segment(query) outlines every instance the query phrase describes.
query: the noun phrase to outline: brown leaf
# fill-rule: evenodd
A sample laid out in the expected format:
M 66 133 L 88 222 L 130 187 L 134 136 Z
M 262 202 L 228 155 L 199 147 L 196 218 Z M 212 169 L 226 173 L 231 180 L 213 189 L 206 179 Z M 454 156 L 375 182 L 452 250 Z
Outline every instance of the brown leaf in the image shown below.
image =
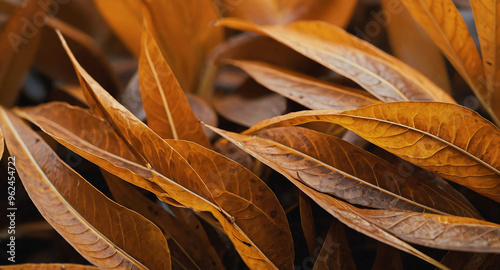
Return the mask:
M 272 163 L 279 168 L 278 172 L 291 176 L 318 191 L 336 196 L 354 204 L 383 209 L 395 209 L 456 215 L 480 218 L 479 214 L 451 196 L 432 186 L 422 182 L 410 175 L 403 175 L 400 170 L 388 162 L 362 149 L 348 143 L 336 137 L 297 127 L 265 129 L 255 136 L 250 137 L 218 130 L 219 133 L 236 140 L 241 144 L 252 151 L 252 155 L 268 165 Z
M 122 205 L 139 213 L 157 225 L 166 236 L 172 257 L 172 261 L 182 265 L 184 269 L 224 269 L 222 262 L 212 246 L 201 224 L 194 215 L 189 210 L 180 208 L 170 208 L 175 212 L 175 216 L 170 214 L 131 186 L 112 174 L 104 172 L 105 179 L 115 200 Z
M 170 269 L 170 255 L 165 238 L 159 229 L 152 223 L 143 217 L 111 201 L 86 181 L 61 160 L 56 154 L 40 137 L 18 118 L 2 109 L 1 114 L 1 123 L 10 153 L 16 158 L 16 167 L 25 188 L 37 208 L 44 217 L 81 255 L 94 264 L 103 268 L 158 269 Z M 131 237 L 129 231 L 135 231 L 136 235 Z M 143 252 L 145 250 L 155 250 L 155 253 Z
M 222 29 L 211 27 L 210 23 L 219 18 L 211 0 L 203 0 L 197 1 L 196 6 L 190 3 L 182 0 L 167 1 L 145 0 L 141 2 L 145 8 L 144 17 L 146 28 L 151 31 L 163 55 L 179 82 L 183 90 L 187 92 L 194 92 L 198 87 L 201 71 L 209 53 L 216 45 L 222 42 L 224 35 Z
M 141 8 L 141 2 L 137 0 L 124 0 L 118 1 L 94 0 L 95 4 L 106 21 L 117 35 L 132 53 L 138 58 L 140 54 L 141 42 L 141 35 L 143 31 L 143 22 Z
M 351 269 L 356 269 L 356 265 L 353 259 L 349 245 L 348 240 L 343 227 L 343 224 L 337 220 L 334 220 L 329 229 L 322 247 L 314 265 L 313 270 L 329 269 L 344 270 Z
M 500 109 L 497 108 L 500 101 L 500 52 L 496 49 L 500 42 L 500 1 L 494 0 L 471 0 L 470 2 L 474 15 L 475 23 L 481 47 L 481 52 L 488 90 L 490 95 L 488 100 L 497 120 L 500 118 Z
M 210 147 L 210 142 L 205 134 L 199 121 L 193 112 L 189 104 L 187 99 L 168 64 L 164 59 L 154 39 L 148 31 L 144 31 L 142 39 L 141 53 L 139 59 L 139 74 L 140 88 L 143 104 L 146 114 L 148 126 L 161 137 L 167 139 L 181 139 L 195 142 L 206 147 Z
M 226 95 L 221 94 L 214 97 L 213 103 L 214 107 L 219 114 L 225 118 L 233 122 L 246 127 L 252 126 L 262 120 L 283 114 L 286 109 L 286 99 L 282 96 L 269 91 L 252 80 L 247 80 L 242 86 L 233 93 Z
M 498 150 L 500 143 L 500 130 L 490 122 L 486 120 L 474 111 L 458 105 L 433 102 L 395 102 L 386 104 L 374 105 L 351 111 L 308 111 L 293 113 L 283 116 L 263 121 L 245 132 L 247 135 L 266 127 L 296 125 L 307 122 L 324 121 L 338 124 L 355 132 L 363 138 L 396 155 L 416 165 L 433 172 L 444 178 L 465 186 L 489 198 L 500 201 L 500 162 Z
M 281 173 L 302 191 L 312 199 L 320 206 L 343 223 L 356 230 L 371 237 L 409 253 L 439 267 L 444 269 L 448 269 L 443 265 L 412 247 L 392 234 L 386 231 L 385 229 L 375 222 L 380 221 L 375 218 L 375 220 L 365 219 L 362 212 L 365 211 L 328 195 L 317 191 L 297 180 L 296 176 L 283 171 L 279 166 L 265 159 L 259 154 L 247 147 L 247 144 L 242 143 L 244 138 L 247 140 L 252 140 L 252 137 L 240 135 L 233 133 L 218 130 L 221 135 L 264 163 L 273 169 Z M 413 213 L 415 212 L 378 210 L 390 213 Z
M 285 214 L 274 194 L 260 179 L 237 163 L 197 144 L 186 141 L 164 140 L 145 125 L 108 94 L 77 62 L 61 35 L 61 40 L 73 62 L 92 112 L 105 118 L 138 159 L 143 161 L 153 172 L 153 182 L 159 186 L 178 202 L 197 211 L 208 211 L 220 222 L 245 262 L 251 267 L 276 268 L 291 268 L 293 263 L 293 245 Z M 168 156 L 168 162 L 164 161 Z
M 11 106 L 15 104 L 19 95 L 25 77 L 31 66 L 40 42 L 41 25 L 39 20 L 44 21 L 46 18 L 46 5 L 35 0 L 30 0 L 23 3 L 20 7 L 15 10 L 0 34 L 0 85 L 1 89 L 0 94 L 0 100 L 2 105 L 7 106 Z
M 17 265 L 0 266 L 0 269 L 5 270 L 59 270 L 63 269 L 72 270 L 96 270 L 100 268 L 86 265 L 66 264 L 15 264 Z
M 242 69 L 258 82 L 267 88 L 296 102 L 306 107 L 319 110 L 323 109 L 340 110 L 353 109 L 381 102 L 370 97 L 364 92 L 359 90 L 325 82 L 302 74 L 260 62 L 231 60 L 233 61 L 224 61 Z
M 459 73 L 471 87 L 481 103 L 494 119 L 497 124 L 499 123 L 500 111 L 496 109 L 495 102 L 492 98 L 492 92 L 486 88 L 486 81 L 480 55 L 461 15 L 451 0 L 402 0 L 402 2 L 410 12 L 413 17 L 434 41 Z
M 357 4 L 357 0 L 350 1 L 336 0 L 314 0 L 305 2 L 300 0 L 251 0 L 239 1 L 223 0 L 225 6 L 221 7 L 223 15 L 231 17 L 237 17 L 259 24 L 282 24 L 291 22 L 300 19 L 305 19 L 324 20 L 341 27 L 347 26 Z
M 349 78 L 364 88 L 369 92 L 382 101 L 388 102 L 393 101 L 418 100 L 433 100 L 456 103 L 451 97 L 427 78 L 412 68 L 395 58 L 383 52 L 372 45 L 353 36 L 336 26 L 317 21 L 303 21 L 292 23 L 288 25 L 266 26 L 260 26 L 241 20 L 230 18 L 218 20 L 216 25 L 225 26 L 245 31 L 251 31 L 271 37 L 302 54 L 340 74 Z
M 388 17 L 386 28 L 393 55 L 407 64 L 419 71 L 448 93 L 451 94 L 449 76 L 444 59 L 439 49 L 424 31 L 412 17 L 400 0 L 381 0 L 383 10 Z
M 299 194 L 299 206 L 301 226 L 303 231 L 309 253 L 310 256 L 313 257 L 315 256 L 314 252 L 316 247 L 316 230 L 310 200 L 308 196 L 301 192 Z

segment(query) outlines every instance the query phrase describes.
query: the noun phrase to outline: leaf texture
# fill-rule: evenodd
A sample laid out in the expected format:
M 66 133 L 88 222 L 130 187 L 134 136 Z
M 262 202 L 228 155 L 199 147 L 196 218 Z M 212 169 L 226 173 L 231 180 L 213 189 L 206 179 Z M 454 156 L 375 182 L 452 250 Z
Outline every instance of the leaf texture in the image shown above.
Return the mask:
M 348 226 L 364 234 L 418 257 L 443 269 L 448 269 L 443 265 L 412 247 L 405 242 L 388 232 L 376 223 L 371 220 L 364 218 L 362 213 L 358 212 L 362 210 L 328 195 L 317 191 L 297 179 L 296 176 L 283 171 L 278 165 L 265 159 L 246 145 L 242 143 L 242 139 L 251 140 L 251 136 L 245 136 L 220 130 L 215 130 L 222 136 L 235 144 L 242 149 L 273 169 L 281 173 L 303 192 L 316 202 L 320 206 L 337 219 Z M 415 212 L 392 211 L 382 210 L 387 212 L 408 213 L 413 213 Z
M 485 108 L 495 120 L 498 125 L 499 122 L 499 111 L 495 108 L 497 115 L 493 109 L 495 104 L 491 98 L 492 92 L 488 90 L 484 70 L 482 64 L 481 57 L 469 32 L 467 26 L 452 0 L 402 0 L 402 2 L 410 12 L 413 17 L 434 41 L 459 73 L 469 85 Z
M 408 161 L 427 170 L 434 172 L 444 178 L 460 184 L 496 201 L 500 201 L 500 158 L 499 160 L 500 131 L 497 127 L 473 111 L 461 106 L 451 104 L 430 102 L 396 102 L 386 104 L 374 105 L 351 111 L 309 111 L 294 113 L 261 122 L 244 133 L 249 134 L 261 129 L 275 126 L 296 125 L 308 122 L 324 121 L 338 124 L 355 132 L 363 138 Z
M 403 175 L 400 170 L 388 162 L 362 149 L 348 143 L 336 137 L 297 127 L 272 128 L 262 131 L 256 136 L 250 137 L 224 132 L 225 135 L 234 138 L 238 138 L 238 142 L 254 152 L 254 156 L 259 154 L 259 159 L 266 160 L 266 164 L 272 163 L 280 168 L 278 172 L 289 175 L 318 191 L 336 196 L 354 204 L 383 209 L 395 209 L 456 215 L 481 218 L 478 213 L 450 195 L 435 187 L 419 180 L 410 175 Z
M 279 165 L 268 161 L 243 142 L 253 139 L 252 137 L 219 131 L 220 134 L 237 145 L 275 170 L 280 172 L 324 209 L 344 223 L 361 232 L 393 246 L 422 258 L 440 267 L 445 267 L 403 244 L 397 244 L 396 239 L 400 239 L 421 245 L 442 249 L 475 252 L 500 253 L 500 225 L 472 218 L 450 216 L 395 210 L 383 210 L 361 209 L 323 193 L 314 190 L 297 179 L 292 173 L 284 172 Z M 398 238 L 394 239 L 387 235 L 383 236 L 384 241 L 379 238 L 382 232 Z
M 164 59 L 161 52 L 151 34 L 147 31 L 144 31 L 142 40 L 141 54 L 139 60 L 139 71 L 140 89 L 143 103 L 149 127 L 161 137 L 167 139 L 181 139 L 195 142 L 206 147 L 210 147 L 210 143 L 202 128 L 202 127 L 192 110 L 185 95 L 168 64 Z
M 500 101 L 500 52 L 496 49 L 500 43 L 500 1 L 494 0 L 471 0 L 470 2 L 474 15 L 475 23 L 481 47 L 481 52 L 488 90 L 490 92 L 489 101 L 491 108 L 495 114 L 497 121 L 500 117 L 500 109 L 497 108 Z
M 353 109 L 381 102 L 370 97 L 364 92 L 359 90 L 321 81 L 317 79 L 288 70 L 260 62 L 246 61 L 240 61 L 232 60 L 227 62 L 242 69 L 258 82 L 267 88 L 292 100 L 311 109 L 322 110 L 328 109 L 333 110 L 342 110 Z
M 288 25 L 268 26 L 260 26 L 241 20 L 230 18 L 218 20 L 217 25 L 225 26 L 245 31 L 251 31 L 268 36 L 284 44 L 317 62 L 354 81 L 380 100 L 386 102 L 412 100 L 431 100 L 455 103 L 453 99 L 445 92 L 420 73 L 393 57 L 383 52 L 372 45 L 349 34 L 342 29 L 319 21 L 303 21 L 292 23 Z
M 172 262 L 178 264 L 185 269 L 224 269 L 222 262 L 211 244 L 206 233 L 201 224 L 190 210 L 172 207 L 168 209 L 175 214 L 172 215 L 150 200 L 137 190 L 117 177 L 108 173 L 103 173 L 106 181 L 115 200 L 122 205 L 139 213 L 157 225 L 166 236 L 172 257 Z
M 6 135 L 6 140 L 10 153 L 16 157 L 16 166 L 23 184 L 30 197 L 42 215 L 82 256 L 97 266 L 110 269 L 170 269 L 170 255 L 165 238 L 159 229 L 152 223 L 141 216 L 111 201 L 87 182 L 67 165 L 60 160 L 56 154 L 40 137 L 18 118 L 2 109 L 1 114 L 1 122 L 2 128 Z M 153 254 L 142 250 L 155 250 Z M 131 235 L 129 231 L 134 231 L 136 235 Z
M 178 202 L 197 211 L 208 211 L 214 215 L 222 225 L 245 262 L 251 267 L 273 268 L 277 267 L 287 269 L 292 267 L 293 257 L 293 245 L 285 214 L 274 194 L 260 179 L 237 163 L 197 144 L 186 141 L 164 140 L 134 116 L 115 100 L 82 69 L 61 37 L 62 42 L 74 64 L 76 72 L 79 74 L 87 100 L 93 112 L 104 117 L 131 150 L 135 149 L 135 156 L 146 162 L 146 167 L 151 168 L 153 173 L 153 181 Z

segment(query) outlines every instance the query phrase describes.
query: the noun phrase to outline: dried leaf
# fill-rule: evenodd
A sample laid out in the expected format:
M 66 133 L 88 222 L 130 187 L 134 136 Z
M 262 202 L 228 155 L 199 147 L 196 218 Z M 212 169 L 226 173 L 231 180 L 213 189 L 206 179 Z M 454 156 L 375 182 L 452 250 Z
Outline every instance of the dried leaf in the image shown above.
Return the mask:
M 500 130 L 494 125 L 475 112 L 462 106 L 451 104 L 432 102 L 395 102 L 386 104 L 374 105 L 351 111 L 308 111 L 293 113 L 261 122 L 244 133 L 249 134 L 261 129 L 275 126 L 296 125 L 307 122 L 324 121 L 338 124 L 355 132 L 363 138 L 396 155 L 418 166 L 435 173 L 444 178 L 460 184 L 496 201 L 500 201 L 500 161 L 497 157 L 500 143 Z
M 273 169 L 281 173 L 302 191 L 312 199 L 320 206 L 336 218 L 348 226 L 364 234 L 418 257 L 443 269 L 448 269 L 443 265 L 412 247 L 392 234 L 388 232 L 376 222 L 380 221 L 375 218 L 371 220 L 364 217 L 364 211 L 376 211 L 374 210 L 366 210 L 357 208 L 349 204 L 323 193 L 317 191 L 297 180 L 296 176 L 283 171 L 279 166 L 265 159 L 259 154 L 255 152 L 244 144 L 242 140 L 252 140 L 253 137 L 241 135 L 220 130 L 216 130 L 219 134 L 235 144 L 242 149 Z M 411 213 L 420 214 L 415 212 L 399 211 L 377 210 L 386 213 Z
M 152 223 L 141 216 L 111 201 L 86 181 L 61 160 L 56 154 L 40 137 L 18 118 L 2 109 L 1 114 L 1 123 L 10 153 L 16 157 L 16 166 L 22 182 L 30 197 L 42 215 L 81 255 L 94 264 L 103 268 L 156 269 L 170 269 L 170 255 L 165 238 L 159 229 Z M 130 237 L 129 231 L 134 231 L 136 236 Z M 155 250 L 153 254 L 142 250 Z
M 286 177 L 301 190 L 327 211 L 341 221 L 351 227 L 378 240 L 415 255 L 439 267 L 446 268 L 434 260 L 429 258 L 406 245 L 404 242 L 398 243 L 397 239 L 435 248 L 474 252 L 483 252 L 500 253 L 500 225 L 476 219 L 470 218 L 404 211 L 360 209 L 320 192 L 316 191 L 302 183 L 293 173 L 287 172 L 281 168 L 281 164 L 270 162 L 249 146 L 248 141 L 256 140 L 252 137 L 218 130 L 220 134 Z M 389 236 L 398 237 L 394 239 Z
M 489 92 L 489 100 L 491 108 L 495 114 L 497 121 L 500 117 L 500 109 L 498 109 L 498 105 L 500 102 L 500 54 L 496 49 L 500 42 L 500 1 L 494 0 L 471 0 L 470 2 L 474 15 L 475 23 L 481 47 L 481 52 L 488 90 Z
M 145 8 L 144 17 L 146 28 L 150 30 L 158 44 L 160 50 L 179 82 L 183 90 L 187 92 L 194 92 L 198 86 L 202 68 L 211 50 L 218 44 L 222 42 L 224 35 L 222 29 L 211 27 L 210 23 L 218 18 L 215 8 L 212 3 L 212 0 L 203 0 L 197 1 L 196 5 L 182 0 L 165 1 L 145 0 L 141 2 Z
M 499 106 L 493 106 L 496 102 L 492 98 L 492 92 L 486 88 L 486 81 L 480 55 L 461 15 L 451 0 L 401 0 L 414 18 L 434 41 L 459 73 L 471 87 L 481 103 L 494 119 L 497 124 L 499 123 L 500 111 L 496 109 Z
M 63 269 L 70 270 L 96 270 L 100 268 L 86 265 L 66 264 L 15 264 L 17 265 L 0 266 L 0 269 L 5 270 L 59 270 Z
M 386 28 L 393 55 L 407 64 L 419 71 L 448 93 L 451 94 L 449 76 L 444 59 L 439 49 L 425 32 L 412 17 L 400 0 L 381 0 L 383 10 L 389 17 Z
M 38 19 L 43 21 L 46 17 L 46 6 L 35 0 L 30 0 L 25 2 L 15 10 L 0 34 L 0 85 L 1 89 L 0 94 L 1 105 L 10 106 L 14 105 L 18 97 L 26 75 L 32 64 L 40 42 L 41 31 Z
M 93 1 L 106 21 L 131 52 L 137 57 L 139 57 L 141 49 L 141 35 L 143 31 L 143 24 L 141 8 L 141 2 L 138 0 L 123 0 L 119 1 L 97 0 Z
M 329 229 L 322 247 L 314 265 L 313 270 L 329 269 L 344 270 L 352 269 L 356 269 L 356 265 L 353 259 L 347 238 L 342 223 L 336 220 L 332 224 Z
M 322 110 L 320 109 L 342 110 L 353 109 L 373 104 L 380 103 L 378 100 L 371 98 L 364 92 L 359 90 L 325 82 L 308 76 L 261 62 L 243 61 L 225 61 L 244 70 L 254 79 L 265 87 L 294 101 L 308 108 Z
M 221 131 L 226 136 L 230 136 L 252 151 L 254 156 L 260 160 L 266 160 L 267 165 L 271 163 L 279 167 L 278 172 L 289 175 L 318 191 L 336 196 L 354 204 L 383 209 L 395 209 L 456 215 L 481 218 L 476 211 L 467 207 L 453 197 L 430 185 L 422 182 L 410 175 L 403 175 L 400 170 L 388 162 L 362 149 L 348 143 L 336 137 L 297 127 L 266 129 L 255 136 L 250 137 Z
M 210 143 L 202 128 L 202 127 L 190 106 L 187 99 L 168 64 L 164 59 L 155 41 L 149 32 L 145 31 L 142 38 L 141 54 L 139 58 L 139 76 L 141 96 L 149 127 L 161 137 L 167 139 L 181 139 L 195 142 L 206 147 L 210 147 Z
M 285 214 L 274 194 L 261 180 L 239 164 L 197 144 L 186 141 L 164 140 L 145 125 L 115 100 L 79 65 L 61 35 L 61 40 L 71 59 L 79 76 L 92 112 L 105 118 L 130 149 L 135 151 L 135 156 L 153 171 L 153 181 L 178 202 L 197 211 L 208 211 L 219 221 L 242 257 L 249 267 L 276 268 L 291 269 L 293 262 L 293 245 Z M 164 162 L 167 156 L 169 162 Z
M 304 235 L 309 253 L 310 256 L 313 257 L 315 256 L 314 252 L 316 247 L 316 230 L 310 200 L 304 193 L 300 192 L 299 195 L 299 206 L 301 225 Z
M 427 78 L 402 62 L 378 49 L 372 45 L 349 34 L 342 29 L 319 21 L 303 21 L 292 23 L 288 25 L 266 26 L 259 26 L 239 19 L 226 18 L 218 21 L 216 25 L 229 27 L 241 30 L 254 32 L 271 37 L 315 61 L 352 80 L 357 83 L 380 100 L 385 102 L 411 100 L 432 100 L 456 103 L 451 97 Z
M 222 262 L 212 246 L 205 231 L 199 222 L 189 210 L 180 208 L 175 210 L 175 216 L 170 214 L 131 186 L 127 184 L 117 177 L 108 173 L 104 173 L 106 181 L 115 200 L 122 205 L 139 213 L 157 225 L 166 236 L 172 257 L 172 261 L 177 263 L 185 269 L 224 269 Z

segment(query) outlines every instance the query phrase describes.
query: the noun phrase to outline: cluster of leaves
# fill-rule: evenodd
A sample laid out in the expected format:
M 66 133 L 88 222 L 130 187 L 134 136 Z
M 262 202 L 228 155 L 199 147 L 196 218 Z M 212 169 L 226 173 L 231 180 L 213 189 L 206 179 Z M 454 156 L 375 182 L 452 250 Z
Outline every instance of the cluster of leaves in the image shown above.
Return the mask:
M 452 0 L 383 0 L 381 6 L 394 56 L 344 30 L 359 7 L 357 1 L 271 1 L 249 0 L 233 1 L 129 0 L 94 0 L 94 4 L 121 42 L 135 59 L 116 63 L 114 70 L 103 52 L 85 32 L 53 16 L 65 1 L 26 0 L 21 6 L 1 0 L 0 11 L 10 15 L 0 36 L 0 77 L 2 106 L 0 110 L 1 152 L 5 143 L 11 156 L 15 156 L 17 172 L 28 195 L 44 218 L 78 253 L 95 266 L 107 269 L 221 269 L 238 265 L 223 256 L 235 250 L 250 269 L 291 269 L 302 266 L 297 238 L 304 238 L 315 269 L 354 269 L 359 263 L 352 256 L 344 225 L 382 243 L 373 268 L 402 267 L 402 262 L 396 260 L 397 248 L 439 268 L 485 269 L 499 264 L 500 225 L 486 220 L 467 197 L 482 196 L 480 208 L 496 208 L 500 199 L 500 79 L 497 34 L 500 30 L 497 1 L 471 1 L 481 48 L 481 56 L 463 19 Z M 80 107 L 56 98 L 38 105 L 10 108 L 22 104 L 17 95 L 32 64 Z M 473 92 L 484 109 L 484 116 L 457 104 L 453 98 L 445 63 L 439 49 Z M 57 154 L 58 143 L 87 160 L 100 170 L 90 184 Z M 410 244 L 449 251 L 440 262 Z M 61 265 L 13 265 L 4 269 L 59 269 Z M 26 24 L 42 15 L 47 19 L 26 37 Z M 49 49 L 64 50 L 69 58 L 45 56 Z M 300 211 L 300 225 L 291 222 L 290 211 Z M 327 233 L 318 251 L 316 238 L 321 230 Z M 79 85 L 68 74 L 67 63 L 73 66 Z M 64 269 L 90 269 L 94 267 L 67 264 Z M 137 74 L 123 72 L 115 73 L 128 64 Z M 131 81 L 122 91 L 119 76 Z M 224 119 L 219 126 L 213 107 Z M 299 225 L 304 235 L 292 231 Z M 79 8 L 92 5 L 84 0 Z

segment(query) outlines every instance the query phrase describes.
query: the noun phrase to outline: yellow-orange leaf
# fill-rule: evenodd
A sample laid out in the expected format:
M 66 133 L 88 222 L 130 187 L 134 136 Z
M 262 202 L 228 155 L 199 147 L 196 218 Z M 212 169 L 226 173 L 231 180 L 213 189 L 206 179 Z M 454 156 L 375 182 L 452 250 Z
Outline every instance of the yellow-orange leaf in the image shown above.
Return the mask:
M 161 137 L 167 139 L 181 139 L 195 142 L 206 147 L 210 147 L 210 143 L 202 128 L 202 127 L 190 106 L 187 99 L 168 64 L 163 57 L 154 39 L 148 31 L 144 31 L 142 39 L 141 53 L 139 60 L 139 78 L 141 95 L 143 104 L 146 114 L 148 126 Z
M 382 101 L 430 100 L 456 103 L 449 95 L 420 73 L 397 59 L 385 53 L 374 46 L 349 34 L 339 27 L 318 21 L 300 21 L 286 25 L 266 26 L 259 26 L 245 21 L 232 18 L 218 20 L 217 25 L 225 26 L 245 31 L 250 31 L 271 37 L 313 60 L 354 81 Z
M 164 140 L 120 104 L 108 93 L 80 66 L 61 35 L 61 40 L 74 64 L 75 70 L 80 77 L 81 83 L 92 112 L 106 119 L 138 159 L 153 171 L 153 181 L 178 202 L 197 211 L 209 211 L 221 224 L 243 259 L 251 267 L 290 269 L 293 263 L 293 244 L 285 214 L 276 197 L 268 187 L 256 176 L 239 164 L 195 143 L 178 140 Z
M 340 112 L 336 111 L 308 111 L 293 113 L 283 116 L 263 121 L 245 132 L 249 134 L 266 127 L 296 125 L 308 122 L 324 121 L 338 124 L 355 132 L 365 139 L 410 162 L 425 169 L 436 173 L 444 178 L 465 186 L 489 198 L 500 201 L 500 141 L 500 130 L 493 124 L 482 117 L 474 111 L 458 105 L 435 102 L 396 102 L 370 106 L 356 110 Z
M 143 217 L 113 202 L 96 189 L 60 159 L 54 151 L 32 130 L 18 118 L 2 108 L 0 112 L 1 117 L 0 121 L 10 153 L 15 157 L 16 167 L 25 188 L 31 199 L 42 215 L 80 254 L 96 266 L 109 269 L 170 269 L 170 255 L 165 238 L 159 229 L 152 223 Z M 145 250 L 155 250 L 155 253 L 143 252 Z M 129 231 L 135 231 L 135 236 L 130 236 Z
M 422 27 L 434 41 L 459 73 L 469 85 L 485 108 L 495 120 L 497 124 L 499 123 L 500 111 L 492 99 L 492 91 L 488 89 L 485 75 L 480 55 L 464 21 L 460 13 L 455 6 L 452 0 L 401 0 L 413 17 Z
M 229 60 L 224 62 L 226 62 L 236 66 L 242 69 L 258 82 L 269 89 L 311 109 L 323 110 L 327 109 L 334 110 L 342 110 L 353 109 L 381 102 L 370 97 L 365 92 L 352 88 L 325 82 L 302 74 L 260 62 L 246 61 Z

